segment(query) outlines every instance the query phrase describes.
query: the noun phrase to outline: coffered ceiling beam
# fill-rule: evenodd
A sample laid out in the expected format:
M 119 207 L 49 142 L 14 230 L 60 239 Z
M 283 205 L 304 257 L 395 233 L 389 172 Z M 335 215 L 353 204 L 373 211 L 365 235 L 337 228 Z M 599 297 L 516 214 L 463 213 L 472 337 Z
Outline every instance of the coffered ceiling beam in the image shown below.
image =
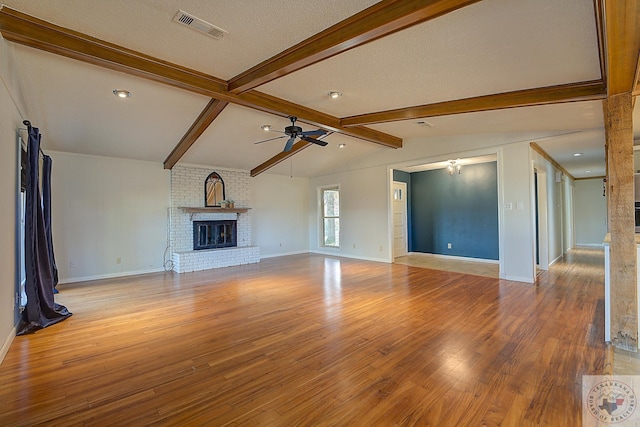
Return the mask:
M 164 169 L 172 169 L 173 167 L 195 142 L 224 109 L 228 104 L 228 102 L 212 99 L 207 105 L 166 159 L 164 162 Z
M 250 176 L 254 177 L 264 172 L 280 163 L 285 160 L 289 158 L 298 152 L 308 147 L 313 144 L 303 140 L 299 140 L 298 142 L 293 145 L 291 150 L 287 152 L 280 152 L 275 156 L 268 160 L 264 162 L 250 171 Z
M 363 128 L 346 128 L 341 125 L 339 119 L 298 105 L 284 100 L 251 91 L 241 95 L 234 94 L 227 91 L 227 82 L 212 76 L 174 64 L 49 23 L 3 6 L 0 10 L 0 33 L 7 40 L 103 67 L 159 82 L 223 101 L 283 116 L 295 115 L 301 120 L 340 133 L 396 149 L 402 147 L 402 139 L 385 133 Z
M 539 154 L 550 163 L 557 169 L 567 176 L 573 180 L 577 179 L 563 167 L 554 159 L 539 145 L 535 142 L 531 142 L 530 147 Z
M 635 97 L 636 96 L 640 95 L 640 54 L 638 60 L 638 65 L 636 71 L 635 78 L 635 82 L 632 93 Z
M 341 120 L 342 126 L 348 127 L 397 121 L 485 111 L 559 103 L 594 100 L 600 100 L 606 97 L 606 90 L 603 82 L 598 80 L 523 90 L 468 98 L 385 111 L 346 117 Z
M 607 61 L 607 69 L 608 73 L 607 80 L 609 96 L 633 91 L 637 84 L 640 52 L 640 2 L 635 0 L 604 0 L 604 7 Z
M 598 44 L 599 63 L 600 67 L 601 77 L 606 86 L 607 71 L 606 66 L 607 66 L 606 53 L 606 46 L 604 30 L 604 0 L 593 0 L 594 6 L 596 28 Z
M 247 70 L 229 81 L 229 92 L 241 93 L 298 70 L 372 41 L 412 26 L 438 17 L 479 1 L 480 0 L 384 0 L 350 17 Z

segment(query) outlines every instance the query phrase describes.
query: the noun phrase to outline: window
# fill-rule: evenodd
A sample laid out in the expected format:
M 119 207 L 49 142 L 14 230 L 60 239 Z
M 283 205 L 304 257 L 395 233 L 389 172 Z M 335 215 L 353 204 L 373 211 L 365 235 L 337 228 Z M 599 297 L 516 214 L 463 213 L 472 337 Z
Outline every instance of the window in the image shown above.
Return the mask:
M 326 188 L 321 190 L 322 212 L 322 246 L 339 247 L 340 222 L 339 215 L 339 187 L 333 187 L 331 188 Z

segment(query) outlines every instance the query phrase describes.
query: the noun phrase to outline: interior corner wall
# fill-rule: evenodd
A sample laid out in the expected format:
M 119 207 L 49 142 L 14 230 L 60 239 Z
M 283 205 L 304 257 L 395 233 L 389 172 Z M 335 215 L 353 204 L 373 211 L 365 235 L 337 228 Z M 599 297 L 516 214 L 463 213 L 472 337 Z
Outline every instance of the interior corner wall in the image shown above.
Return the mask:
M 574 230 L 575 226 L 574 215 L 574 186 L 575 181 L 566 176 L 563 179 L 563 211 L 564 215 L 563 224 L 564 237 L 563 240 L 563 252 L 566 253 L 571 249 L 575 243 Z
M 602 179 L 587 179 L 574 181 L 574 199 L 575 243 L 579 246 L 601 246 L 607 231 L 607 214 L 606 199 L 603 193 L 603 186 Z
M 530 157 L 530 149 L 528 143 L 515 143 L 502 146 L 500 150 L 498 163 L 501 186 L 500 185 L 502 208 L 501 239 L 501 278 L 518 281 L 533 283 L 535 279 L 533 219 L 532 168 Z
M 286 176 L 267 174 L 262 174 L 252 179 L 251 196 L 253 241 L 253 245 L 260 247 L 260 253 L 262 258 L 309 252 L 309 180 L 305 178 L 293 178 Z
M 2 361 L 15 335 L 16 317 L 16 286 L 17 276 L 16 269 L 17 251 L 16 247 L 17 243 L 16 235 L 17 227 L 17 180 L 18 148 L 17 141 L 18 129 L 23 127 L 20 109 L 16 104 L 16 91 L 13 85 L 14 74 L 11 68 L 12 63 L 8 58 L 7 54 L 8 44 L 0 38 L 0 153 L 0 197 L 3 201 L 0 205 L 0 255 L 0 311 L 0 362 Z
M 399 182 L 403 182 L 407 184 L 406 196 L 407 208 L 407 239 L 408 251 L 411 252 L 413 251 L 413 241 L 412 237 L 411 232 L 413 225 L 413 219 L 411 209 L 412 204 L 411 193 L 411 175 L 410 173 L 398 170 L 393 170 L 393 180 Z
M 414 221 L 410 230 L 413 243 L 412 251 L 445 255 L 492 260 L 499 260 L 498 200 L 497 162 L 489 162 L 464 166 L 461 174 L 449 175 L 446 168 L 411 173 L 411 211 Z
M 391 260 L 389 211 L 390 207 L 390 175 L 386 165 L 380 165 L 309 179 L 309 244 L 311 252 L 376 261 L 387 262 Z M 320 208 L 318 189 L 322 187 L 340 185 L 340 248 L 323 247 L 320 243 Z
M 170 173 L 159 163 L 56 152 L 47 152 L 52 158 L 52 226 L 55 255 L 61 283 L 163 271 L 164 267 L 164 252 L 167 244 L 168 224 L 168 210 L 170 203 Z
M 547 205 L 548 213 L 548 247 L 550 264 L 562 257 L 563 253 L 563 229 L 562 194 L 563 192 L 561 178 L 559 181 L 557 178 L 561 172 L 554 167 L 550 165 L 550 173 L 547 173 L 547 189 L 548 201 Z
M 566 214 L 565 185 L 563 181 L 566 177 L 562 177 L 562 172 L 538 153 L 532 150 L 532 158 L 535 166 L 539 172 L 539 176 L 544 176 L 546 180 L 544 190 L 539 192 L 540 195 L 546 195 L 546 200 L 540 203 L 541 207 L 546 206 L 546 228 L 542 226 L 541 231 L 546 231 L 546 236 L 540 240 L 540 244 L 546 243 L 547 258 L 542 256 L 542 251 L 541 249 L 540 268 L 546 270 L 550 264 L 562 257 L 564 251 L 565 227 L 572 227 L 571 223 L 566 221 Z M 543 260 L 547 260 L 546 265 L 543 265 Z

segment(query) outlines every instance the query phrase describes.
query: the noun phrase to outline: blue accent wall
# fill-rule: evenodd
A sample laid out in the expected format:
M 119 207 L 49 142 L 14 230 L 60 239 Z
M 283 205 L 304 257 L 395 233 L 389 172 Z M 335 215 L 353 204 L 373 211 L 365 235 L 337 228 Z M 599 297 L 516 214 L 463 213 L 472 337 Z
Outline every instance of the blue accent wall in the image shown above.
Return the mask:
M 406 196 L 407 204 L 407 228 L 408 250 L 409 252 L 413 251 L 412 247 L 412 235 L 411 231 L 412 227 L 412 220 L 411 205 L 412 201 L 411 196 L 411 175 L 410 173 L 398 170 L 393 170 L 393 181 L 403 182 L 407 184 L 407 192 Z
M 498 211 L 497 162 L 463 166 L 461 174 L 450 176 L 446 169 L 442 169 L 410 173 L 410 209 L 412 220 L 409 230 L 411 242 L 410 251 L 494 260 L 499 260 L 498 241 Z M 448 250 L 447 243 L 452 243 L 452 248 Z

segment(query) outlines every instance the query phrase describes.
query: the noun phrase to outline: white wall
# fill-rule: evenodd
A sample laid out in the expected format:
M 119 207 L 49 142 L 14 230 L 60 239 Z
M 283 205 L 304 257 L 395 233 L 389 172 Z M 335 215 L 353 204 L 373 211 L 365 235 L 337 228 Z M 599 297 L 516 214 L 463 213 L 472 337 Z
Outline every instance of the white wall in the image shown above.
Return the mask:
M 309 186 L 309 246 L 311 251 L 321 253 L 379 261 L 389 261 L 391 257 L 389 241 L 389 173 L 386 165 L 361 169 L 310 179 Z M 320 246 L 320 210 L 318 188 L 333 185 L 340 185 L 340 248 L 329 248 Z
M 61 283 L 133 274 L 163 270 L 163 255 L 167 240 L 167 212 L 170 202 L 170 172 L 163 169 L 163 164 L 130 160 L 55 152 L 49 152 L 53 160 L 52 173 L 52 224 L 55 255 Z
M 546 195 L 546 204 L 541 202 L 540 206 L 546 206 L 546 239 L 541 239 L 541 243 L 546 243 L 546 248 L 541 248 L 541 255 L 546 249 L 547 257 L 547 261 L 546 265 L 542 265 L 543 259 L 540 259 L 542 269 L 547 269 L 548 265 L 561 258 L 563 254 L 563 246 L 565 221 L 563 215 L 563 207 L 565 203 L 563 199 L 563 180 L 557 181 L 557 177 L 561 177 L 561 172 L 545 159 L 532 149 L 531 153 L 535 166 L 539 172 L 539 176 L 545 176 L 545 189 L 539 188 L 539 195 Z M 570 227 L 572 225 L 568 222 L 566 226 Z
M 529 143 L 517 143 L 502 146 L 498 163 L 500 170 L 500 182 L 499 186 L 502 190 L 502 216 L 500 250 L 501 254 L 502 278 L 532 283 L 535 279 L 534 239 L 533 194 L 532 170 Z M 511 205 L 511 210 L 506 206 Z
M 14 322 L 16 274 L 16 209 L 18 161 L 17 132 L 19 128 L 23 126 L 19 103 L 13 80 L 16 76 L 11 68 L 12 62 L 9 58 L 9 47 L 5 41 L 0 38 L 0 152 L 0 197 L 3 201 L 0 205 L 0 247 L 0 299 L 0 362 L 3 359 L 14 337 Z
M 254 245 L 259 246 L 262 258 L 300 253 L 309 252 L 309 180 L 305 178 L 293 178 L 286 176 L 267 174 L 261 174 L 251 180 L 251 199 Z
M 575 241 L 576 245 L 601 245 L 604 239 L 607 228 L 606 220 L 607 216 L 606 200 L 603 194 L 603 184 L 602 179 L 591 179 L 587 180 L 578 180 L 574 182 L 574 202 L 575 210 L 574 214 L 575 226 Z
M 563 229 L 564 233 L 563 244 L 563 250 L 565 254 L 574 246 L 574 226 L 575 228 L 574 219 L 574 181 L 565 176 L 563 179 L 563 211 L 564 215 L 563 222 Z

